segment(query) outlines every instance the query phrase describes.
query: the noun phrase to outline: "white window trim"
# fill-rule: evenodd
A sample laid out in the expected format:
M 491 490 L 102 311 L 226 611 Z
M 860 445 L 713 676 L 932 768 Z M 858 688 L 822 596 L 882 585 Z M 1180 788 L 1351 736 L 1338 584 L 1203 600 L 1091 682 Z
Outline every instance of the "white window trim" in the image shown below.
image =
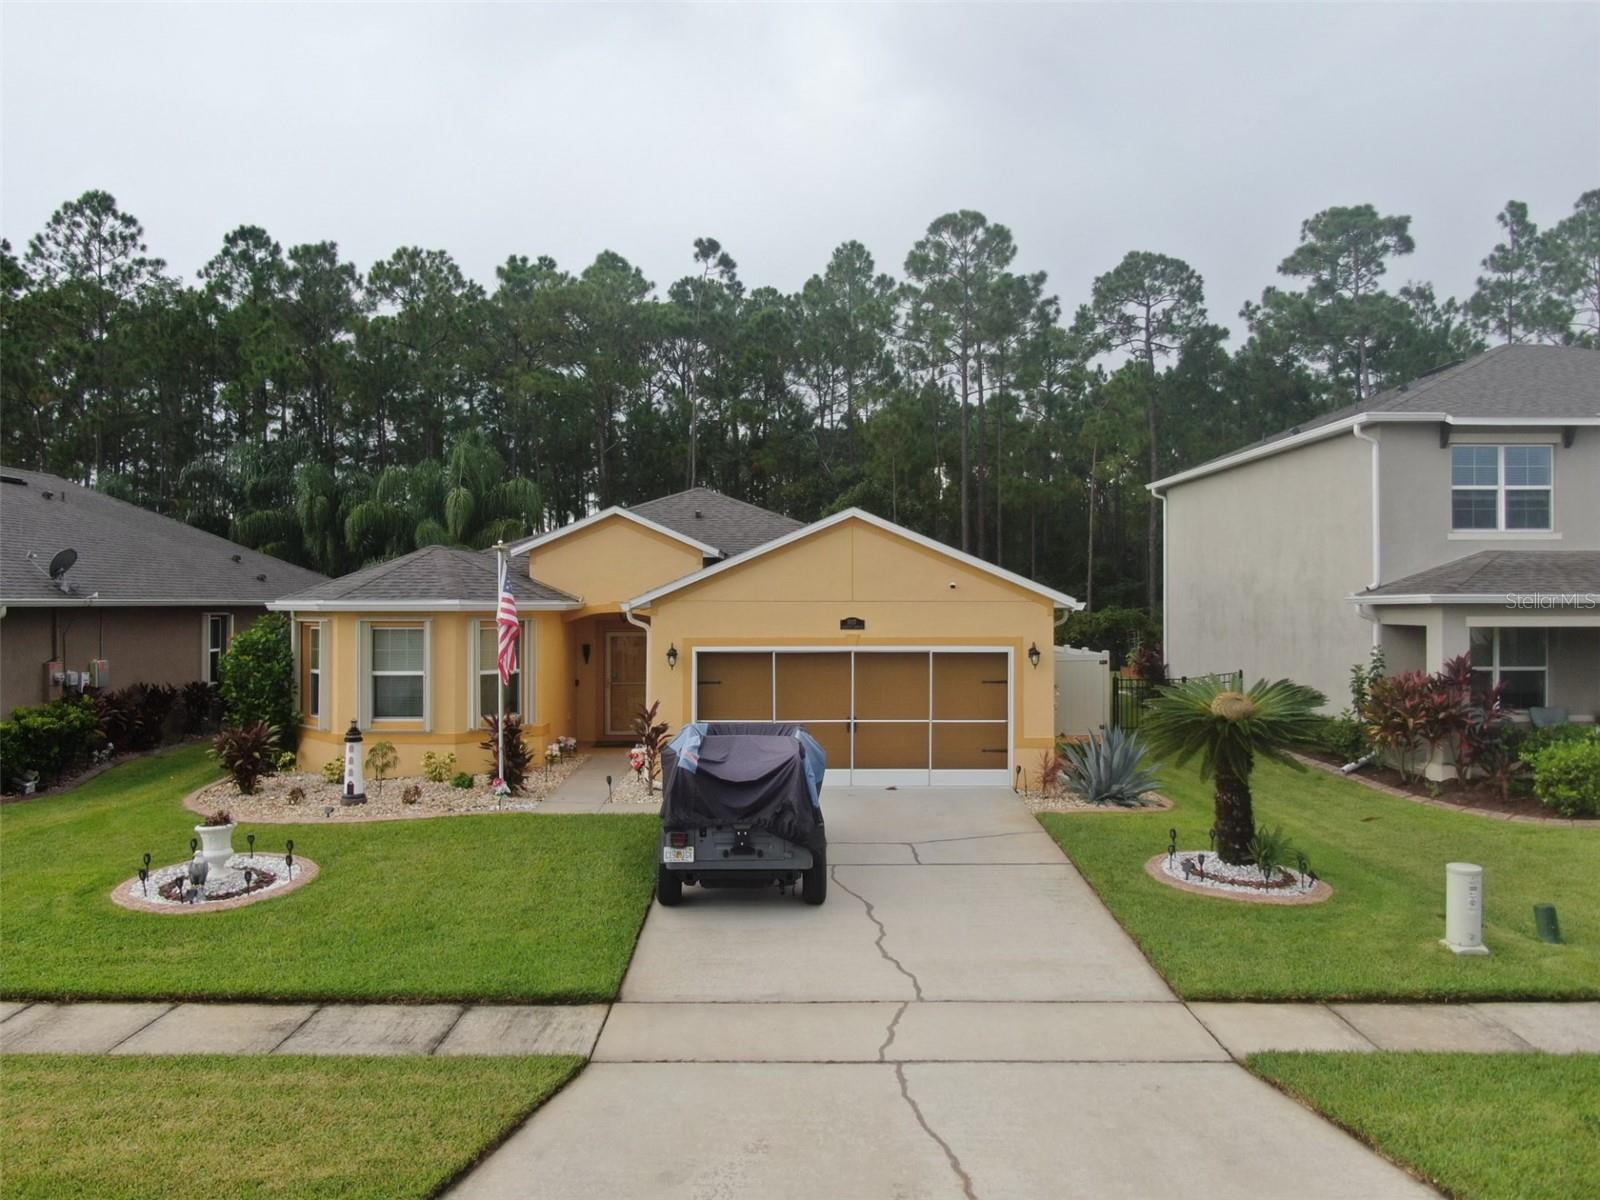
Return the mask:
M 422 732 L 432 732 L 431 681 L 433 677 L 432 642 L 432 620 L 426 619 L 416 622 L 360 622 L 360 641 L 358 657 L 358 678 L 361 691 L 360 704 L 360 724 L 362 729 L 399 727 L 418 724 L 419 717 L 376 718 L 373 714 L 373 692 L 372 681 L 376 674 L 371 668 L 373 631 L 380 628 L 421 629 L 423 634 L 423 706 L 420 721 Z M 385 675 L 411 675 L 417 672 L 384 672 Z
M 213 618 L 223 618 L 227 622 L 222 655 L 227 652 L 234 637 L 234 621 L 232 612 L 212 610 L 203 612 L 201 616 L 201 644 L 200 677 L 202 681 L 221 685 L 220 654 L 217 675 L 215 679 L 210 678 L 211 624 Z
M 468 681 L 470 714 L 473 731 L 481 731 L 486 713 L 482 712 L 479 703 L 479 689 L 481 676 L 498 668 L 492 661 L 487 668 L 482 664 L 479 649 L 479 633 L 485 627 L 494 628 L 497 622 L 491 618 L 468 622 Z M 519 696 L 521 707 L 521 717 L 524 727 L 537 723 L 532 682 L 533 650 L 533 622 L 525 619 L 520 621 L 521 631 L 518 647 Z
M 1453 462 L 1458 443 L 1451 444 L 1451 497 L 1452 505 L 1451 536 L 1458 540 L 1487 536 L 1549 538 L 1554 535 L 1555 519 L 1555 452 L 1553 444 L 1545 442 L 1504 442 L 1491 445 L 1497 452 L 1497 483 L 1492 490 L 1496 493 L 1496 526 L 1490 530 L 1454 526 L 1453 505 L 1454 495 L 1459 491 L 1490 491 L 1487 485 L 1456 485 L 1453 478 Z M 1550 483 L 1546 485 L 1508 485 L 1506 481 L 1506 449 L 1523 447 L 1543 447 L 1550 450 Z M 1508 490 L 1546 492 L 1549 499 L 1549 523 L 1543 527 L 1508 528 L 1506 524 L 1506 495 Z M 1464 447 L 1491 448 L 1488 444 L 1460 443 Z
M 1549 630 L 1545 628 L 1536 628 L 1542 636 L 1544 651 L 1544 662 L 1541 666 L 1523 665 L 1511 665 L 1503 668 L 1500 661 L 1502 625 L 1489 627 L 1492 633 L 1492 665 L 1488 668 L 1473 666 L 1473 673 L 1485 670 L 1490 671 L 1491 686 L 1500 684 L 1503 670 L 1523 673 L 1538 672 L 1544 676 L 1543 695 L 1543 705 L 1548 705 L 1550 697 L 1549 688 L 1549 663 L 1550 653 Z

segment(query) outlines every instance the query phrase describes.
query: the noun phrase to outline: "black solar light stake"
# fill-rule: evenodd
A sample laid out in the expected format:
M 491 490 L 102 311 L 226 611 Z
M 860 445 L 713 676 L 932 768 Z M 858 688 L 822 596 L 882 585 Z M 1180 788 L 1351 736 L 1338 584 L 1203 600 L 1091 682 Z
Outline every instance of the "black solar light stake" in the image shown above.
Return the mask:
M 149 873 L 148 867 L 140 866 L 138 873 L 141 885 L 142 894 L 146 897 L 148 896 L 147 882 Z
M 252 868 L 246 867 L 243 872 L 244 878 L 246 885 L 246 894 L 251 893 L 254 874 Z
M 1214 851 L 1218 831 L 1216 827 L 1213 825 L 1208 832 L 1210 843 L 1210 849 Z
M 249 847 L 249 854 L 253 859 L 254 849 L 254 843 L 256 839 L 256 835 L 253 832 L 247 835 L 246 841 Z
M 1177 845 L 1177 831 L 1175 827 L 1169 828 L 1169 843 L 1168 852 L 1169 862 L 1175 857 Z
M 152 854 L 148 851 L 143 854 L 142 859 L 144 867 L 148 869 L 150 867 L 152 859 Z
M 609 773 L 606 777 L 605 776 L 608 790 L 608 802 L 612 801 L 611 800 L 613 788 L 613 777 Z

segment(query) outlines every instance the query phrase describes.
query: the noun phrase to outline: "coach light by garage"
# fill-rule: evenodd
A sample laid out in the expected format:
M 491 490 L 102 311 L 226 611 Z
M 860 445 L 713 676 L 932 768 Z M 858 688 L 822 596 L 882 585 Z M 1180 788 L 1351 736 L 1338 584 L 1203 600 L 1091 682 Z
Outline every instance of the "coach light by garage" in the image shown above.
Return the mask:
M 666 654 L 666 658 L 670 669 L 675 669 L 679 657 L 679 653 L 676 648 L 675 644 L 671 644 Z
M 1031 643 L 1027 653 L 1027 657 L 1032 667 L 1037 668 L 1041 660 L 1041 653 L 1036 643 Z

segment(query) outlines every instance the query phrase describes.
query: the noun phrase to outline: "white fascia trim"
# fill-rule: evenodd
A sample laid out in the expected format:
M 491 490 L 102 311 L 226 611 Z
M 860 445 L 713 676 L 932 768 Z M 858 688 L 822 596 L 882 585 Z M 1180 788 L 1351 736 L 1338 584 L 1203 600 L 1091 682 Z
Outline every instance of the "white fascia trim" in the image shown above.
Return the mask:
M 858 508 L 849 508 L 801 528 L 731 559 L 722 561 L 635 597 L 622 605 L 624 613 L 648 605 L 659 598 L 744 564 L 851 519 L 859 520 L 1051 600 L 1058 609 L 1081 610 L 1083 605 L 1073 597 L 1059 592 Z
M 55 599 L 28 598 L 20 599 L 0 598 L 0 603 L 10 607 L 27 608 L 54 608 L 71 607 L 94 608 L 162 607 L 197 607 L 215 611 L 238 608 L 278 608 L 277 602 L 258 600 L 234 600 L 214 598 L 180 599 L 115 599 L 63 596 Z
M 673 529 L 640 516 L 628 509 L 620 506 L 611 506 L 592 515 L 552 531 L 511 545 L 507 553 L 513 555 L 520 555 L 585 528 L 612 516 L 618 516 L 658 533 L 672 538 L 699 550 L 703 557 L 723 557 L 722 550 Z
M 270 611 L 339 612 L 447 612 L 494 613 L 497 607 L 496 602 L 442 601 L 366 601 L 344 600 L 313 601 L 291 600 L 269 602 L 265 607 Z M 551 601 L 529 602 L 518 601 L 518 612 L 537 611 L 569 611 L 583 607 L 579 601 Z
M 1364 605 L 1506 605 L 1507 592 L 1488 594 L 1402 594 L 1373 596 L 1357 594 L 1347 596 L 1345 600 Z
M 1153 491 L 1200 478 L 1303 445 L 1341 435 L 1360 425 L 1387 423 L 1441 423 L 1452 426 L 1477 428 L 1510 427 L 1538 428 L 1600 425 L 1600 415 L 1592 417 L 1537 418 L 1457 417 L 1442 413 L 1364 412 L 1263 445 L 1244 450 L 1211 463 L 1192 468 L 1147 484 L 1147 489 Z

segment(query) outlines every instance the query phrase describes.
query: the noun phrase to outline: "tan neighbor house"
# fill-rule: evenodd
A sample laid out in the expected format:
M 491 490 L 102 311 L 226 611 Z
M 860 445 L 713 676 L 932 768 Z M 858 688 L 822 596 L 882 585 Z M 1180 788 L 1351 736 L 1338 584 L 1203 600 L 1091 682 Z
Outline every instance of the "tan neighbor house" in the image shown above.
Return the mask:
M 1078 607 L 1073 599 L 855 508 L 806 525 L 701 488 L 625 509 L 616 507 L 513 546 L 525 636 L 516 701 L 536 751 L 563 734 L 585 743 L 631 744 L 634 715 L 646 700 L 661 701 L 661 718 L 674 730 L 691 720 L 780 720 L 804 723 L 828 750 L 831 782 L 866 784 L 1010 783 L 1053 742 L 1055 697 L 1051 653 L 1057 610 Z M 301 742 L 302 763 L 313 768 L 338 755 L 348 722 L 396 743 L 403 772 L 416 771 L 426 749 L 454 750 L 464 770 L 488 769 L 480 717 L 494 698 L 492 554 L 434 547 L 281 600 L 272 607 L 295 614 L 308 725 Z

